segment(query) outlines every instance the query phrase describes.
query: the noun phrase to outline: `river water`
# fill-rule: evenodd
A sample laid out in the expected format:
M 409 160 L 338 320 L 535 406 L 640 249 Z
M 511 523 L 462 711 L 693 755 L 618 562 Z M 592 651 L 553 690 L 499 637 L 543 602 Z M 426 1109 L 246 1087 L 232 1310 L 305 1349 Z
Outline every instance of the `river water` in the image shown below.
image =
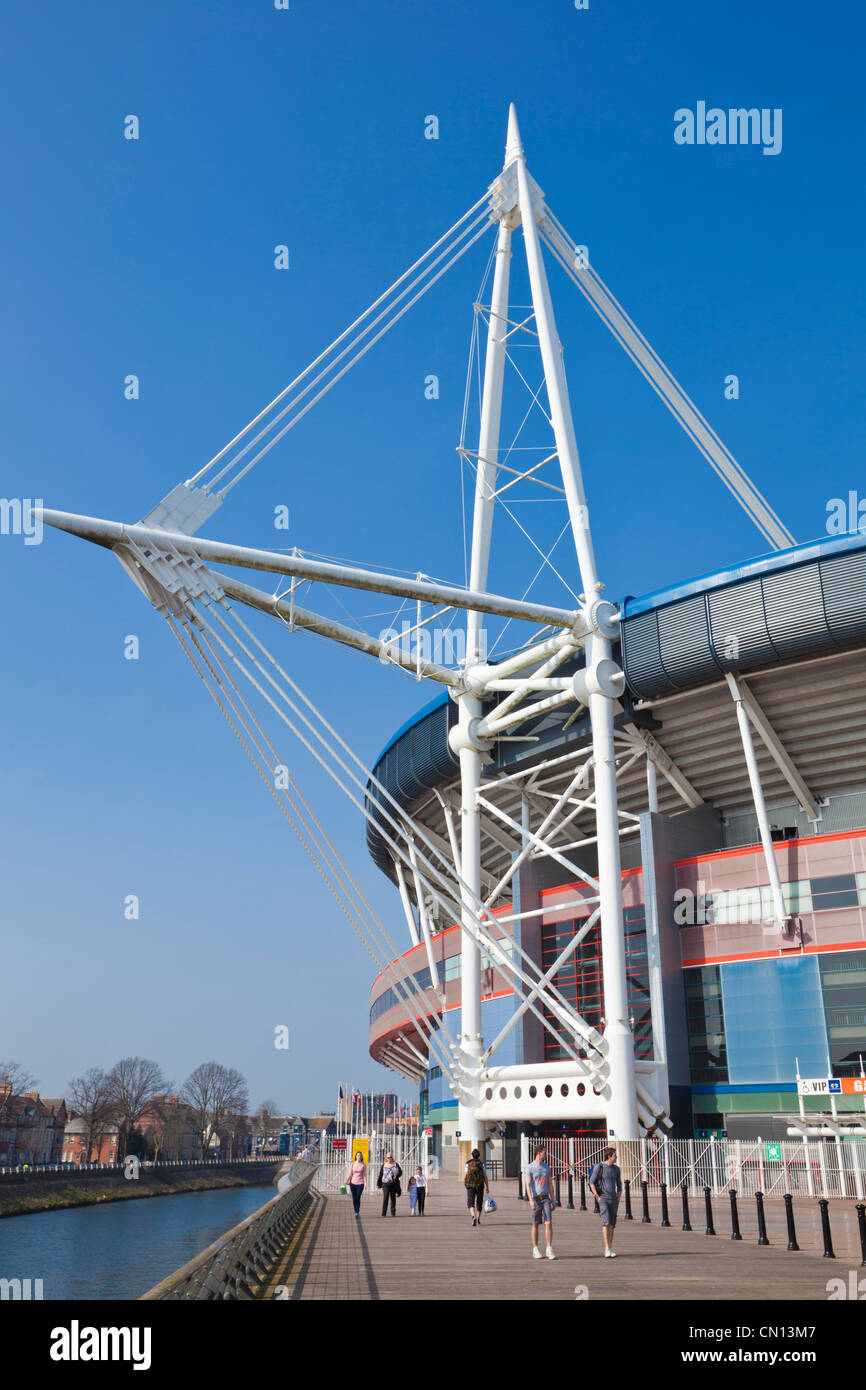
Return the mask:
M 0 1278 L 42 1279 L 44 1300 L 136 1299 L 277 1194 L 271 1184 L 121 1201 L 71 1209 L 37 1213 L 0 1219 Z

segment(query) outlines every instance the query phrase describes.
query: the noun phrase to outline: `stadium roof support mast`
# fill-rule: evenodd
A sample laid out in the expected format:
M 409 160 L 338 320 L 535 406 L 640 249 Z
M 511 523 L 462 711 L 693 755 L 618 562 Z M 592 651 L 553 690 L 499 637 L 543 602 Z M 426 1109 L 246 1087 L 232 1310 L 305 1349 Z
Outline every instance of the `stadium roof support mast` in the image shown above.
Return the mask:
M 536 210 L 543 211 L 543 195 L 528 176 L 514 104 L 510 108 L 501 190 L 498 243 L 485 366 L 473 530 L 471 588 L 476 591 L 486 588 L 491 532 L 504 366 L 511 231 L 518 222 L 522 225 L 532 300 L 555 441 L 586 605 L 596 603 L 603 588 L 597 574 L 566 378 L 536 223 Z M 640 1133 L 636 1102 L 633 1041 L 629 1019 L 623 925 L 614 739 L 614 700 L 600 690 L 588 696 L 593 744 L 606 1028 L 604 1036 L 611 1095 L 607 1113 L 608 1132 L 622 1139 L 636 1138 Z M 480 896 L 480 833 L 478 800 L 484 744 L 478 737 L 481 703 L 467 691 L 458 696 L 460 717 L 451 742 L 461 761 L 462 871 L 467 889 Z M 479 948 L 468 931 L 462 932 L 461 1041 L 467 1073 L 476 1075 L 482 1050 Z M 611 657 L 611 642 L 596 626 L 586 639 L 587 673 Z M 478 613 L 468 614 L 467 668 L 480 659 Z M 482 1136 L 471 1105 L 464 1102 L 460 1114 L 461 1135 L 478 1144 Z M 471 907 L 465 898 L 465 926 L 471 921 Z M 480 1091 L 476 1086 L 472 1100 L 480 1104 Z
M 608 1133 L 624 1140 L 640 1135 L 636 1105 L 633 1038 L 629 1018 L 622 906 L 621 875 L 614 739 L 614 701 L 603 693 L 590 693 L 589 702 L 592 733 L 598 848 L 598 873 L 606 1024 L 604 1038 L 607 1046 L 611 1095 L 607 1113 Z M 590 605 L 599 597 L 603 587 L 598 579 L 561 347 L 557 333 L 523 150 L 516 157 L 518 193 L 534 309 L 554 434 L 577 555 L 584 600 Z M 587 672 L 611 657 L 611 641 L 596 629 L 586 640 Z M 513 107 L 515 136 L 519 141 Z
M 461 1040 L 466 1080 L 473 1103 L 460 1102 L 459 1113 L 460 1134 L 468 1140 L 470 1149 L 480 1146 L 483 1137 L 476 1116 L 480 1087 L 483 1045 L 481 1018 L 481 952 L 471 928 L 475 919 L 474 903 L 481 895 L 481 807 L 479 801 L 483 751 L 488 745 L 475 733 L 483 714 L 482 702 L 466 689 L 458 697 L 459 719 L 451 741 L 459 760 L 461 788 L 462 931 L 461 936 Z M 483 384 L 471 551 L 470 590 L 481 591 L 487 587 L 495 495 L 506 348 L 512 229 L 514 212 L 502 212 L 498 232 Z M 474 666 L 487 658 L 482 641 L 482 613 L 471 609 L 467 615 L 467 666 Z M 513 138 L 520 142 L 512 105 L 505 161 L 508 166 Z

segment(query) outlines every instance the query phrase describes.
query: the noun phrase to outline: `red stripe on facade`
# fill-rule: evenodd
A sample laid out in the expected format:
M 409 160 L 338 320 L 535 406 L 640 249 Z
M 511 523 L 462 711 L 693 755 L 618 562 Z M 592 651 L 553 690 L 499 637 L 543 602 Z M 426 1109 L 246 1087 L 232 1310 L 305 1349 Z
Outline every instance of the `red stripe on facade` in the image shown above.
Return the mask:
M 769 958 L 777 958 L 796 955 L 818 955 L 837 951 L 866 950 L 866 944 L 862 940 L 855 942 L 827 945 L 808 946 L 798 952 L 791 951 L 787 952 L 774 951 L 713 956 L 691 959 L 683 959 L 682 968 Z
M 784 849 L 799 845 L 813 845 L 866 837 L 866 831 L 861 829 L 819 836 L 805 837 L 790 840 L 773 841 L 773 848 Z M 693 865 L 741 856 L 763 854 L 762 847 L 760 845 L 734 848 L 686 858 L 676 861 L 676 867 Z
M 410 1020 L 405 1019 L 400 1022 L 393 1024 L 371 1039 L 370 1047 L 399 1028 L 409 1026 Z M 502 998 L 514 994 L 514 990 L 505 990 L 482 996 L 482 1003 L 488 1000 Z M 411 1022 L 415 1023 L 422 1018 L 429 1018 L 433 1016 L 432 1011 L 425 1014 L 414 1015 Z M 461 1007 L 459 1002 L 444 1006 L 443 1012 L 450 1012 Z

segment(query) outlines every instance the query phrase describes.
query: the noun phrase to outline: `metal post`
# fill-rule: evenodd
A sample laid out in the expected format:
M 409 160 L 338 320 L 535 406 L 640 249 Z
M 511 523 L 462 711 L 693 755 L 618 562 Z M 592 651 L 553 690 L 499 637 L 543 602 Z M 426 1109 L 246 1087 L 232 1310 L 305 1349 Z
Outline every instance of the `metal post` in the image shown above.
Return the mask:
M 864 1195 L 863 1188 L 859 1144 L 856 1142 L 851 1145 L 854 1173 L 856 1197 L 861 1202 Z
M 573 1177 L 572 1172 L 569 1168 L 567 1179 L 567 1210 L 573 1210 L 574 1208 Z
M 713 1221 L 711 1194 L 710 1187 L 705 1185 L 704 1188 L 706 1227 L 705 1234 L 708 1236 L 715 1236 L 716 1232 L 714 1228 Z
M 732 1240 L 742 1240 L 740 1229 L 737 1205 L 737 1194 L 736 1189 L 732 1188 L 730 1192 L 731 1216 Z
M 804 1134 L 803 1139 L 805 1159 L 807 1185 L 808 1195 L 812 1197 L 815 1195 L 810 1155 L 810 1149 L 808 1137 Z
M 649 1214 L 648 1195 L 648 1182 L 644 1179 L 641 1180 L 642 1204 L 642 1224 L 649 1224 L 651 1219 Z
M 580 1194 L 579 1201 L 579 1211 L 587 1211 L 586 1196 L 586 1180 L 585 1175 L 581 1172 L 579 1182 L 579 1190 Z M 626 1183 L 626 1190 L 628 1187 L 628 1183 Z
M 824 1142 L 822 1138 L 818 1142 L 818 1152 L 821 1175 L 822 1195 L 826 1199 L 828 1195 L 828 1188 L 826 1167 L 824 1149 Z
M 861 1250 L 861 1267 L 866 1266 L 866 1208 L 863 1203 L 858 1203 L 855 1209 L 857 1214 L 859 1234 Z
M 819 1204 L 824 1245 L 823 1258 L 835 1258 L 832 1242 L 828 1208 L 828 1202 L 826 1198 L 820 1198 Z
M 651 813 L 658 813 L 657 771 L 653 761 L 647 754 L 646 768 L 647 778 L 648 808 Z
M 688 1190 L 686 1181 L 684 1180 L 681 1187 L 682 1209 L 682 1231 L 691 1231 L 692 1227 L 690 1223 L 690 1218 L 688 1196 Z
M 623 916 L 615 751 L 613 736 L 614 702 L 604 694 L 589 695 L 589 709 L 592 731 L 602 951 L 604 966 L 605 1043 L 608 1057 L 610 1098 L 607 1107 L 607 1135 L 625 1141 L 639 1135 L 634 1065 L 634 1046 L 629 1016 Z M 560 341 L 557 333 L 516 116 L 512 106 L 509 118 L 509 149 L 513 151 L 526 256 L 551 419 L 585 598 L 591 604 L 600 593 Z M 611 640 L 595 632 L 586 641 L 587 671 L 611 657 Z
M 767 1234 L 764 1208 L 763 1203 L 763 1194 L 759 1189 L 755 1194 L 757 1214 L 758 1234 L 758 1246 L 769 1245 Z
M 557 1171 L 555 1177 L 555 1208 L 561 1208 L 561 1191 L 560 1193 L 561 1176 L 559 1171 Z
M 661 1194 L 661 1221 L 660 1223 L 662 1227 L 670 1227 L 671 1223 L 669 1219 L 668 1204 L 667 1184 L 663 1181 L 660 1186 Z
M 735 705 L 746 764 L 772 895 L 776 920 L 781 924 L 787 921 L 780 878 L 774 852 L 772 838 L 754 746 L 749 715 L 734 676 L 730 673 L 725 674 Z
M 633 1220 L 633 1216 L 631 1204 L 631 1183 L 627 1178 L 624 1182 L 625 1204 L 625 1220 L 629 1221 Z
M 786 1219 L 788 1239 L 788 1243 L 787 1247 L 788 1251 L 798 1251 L 800 1248 L 796 1240 L 796 1234 L 793 1209 L 793 1199 L 791 1194 L 787 1193 L 784 1197 Z
M 691 1195 L 697 1195 L 697 1190 L 695 1164 L 695 1152 L 694 1139 L 689 1139 L 689 1183 Z

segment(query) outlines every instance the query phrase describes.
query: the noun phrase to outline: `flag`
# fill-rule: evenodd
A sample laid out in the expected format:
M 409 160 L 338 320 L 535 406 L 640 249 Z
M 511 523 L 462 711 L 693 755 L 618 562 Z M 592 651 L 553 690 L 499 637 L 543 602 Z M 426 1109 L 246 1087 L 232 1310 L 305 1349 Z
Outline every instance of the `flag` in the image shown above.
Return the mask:
M 339 1090 L 339 1101 L 342 1101 L 344 1097 L 343 1096 L 343 1091 L 342 1086 L 340 1083 Z

